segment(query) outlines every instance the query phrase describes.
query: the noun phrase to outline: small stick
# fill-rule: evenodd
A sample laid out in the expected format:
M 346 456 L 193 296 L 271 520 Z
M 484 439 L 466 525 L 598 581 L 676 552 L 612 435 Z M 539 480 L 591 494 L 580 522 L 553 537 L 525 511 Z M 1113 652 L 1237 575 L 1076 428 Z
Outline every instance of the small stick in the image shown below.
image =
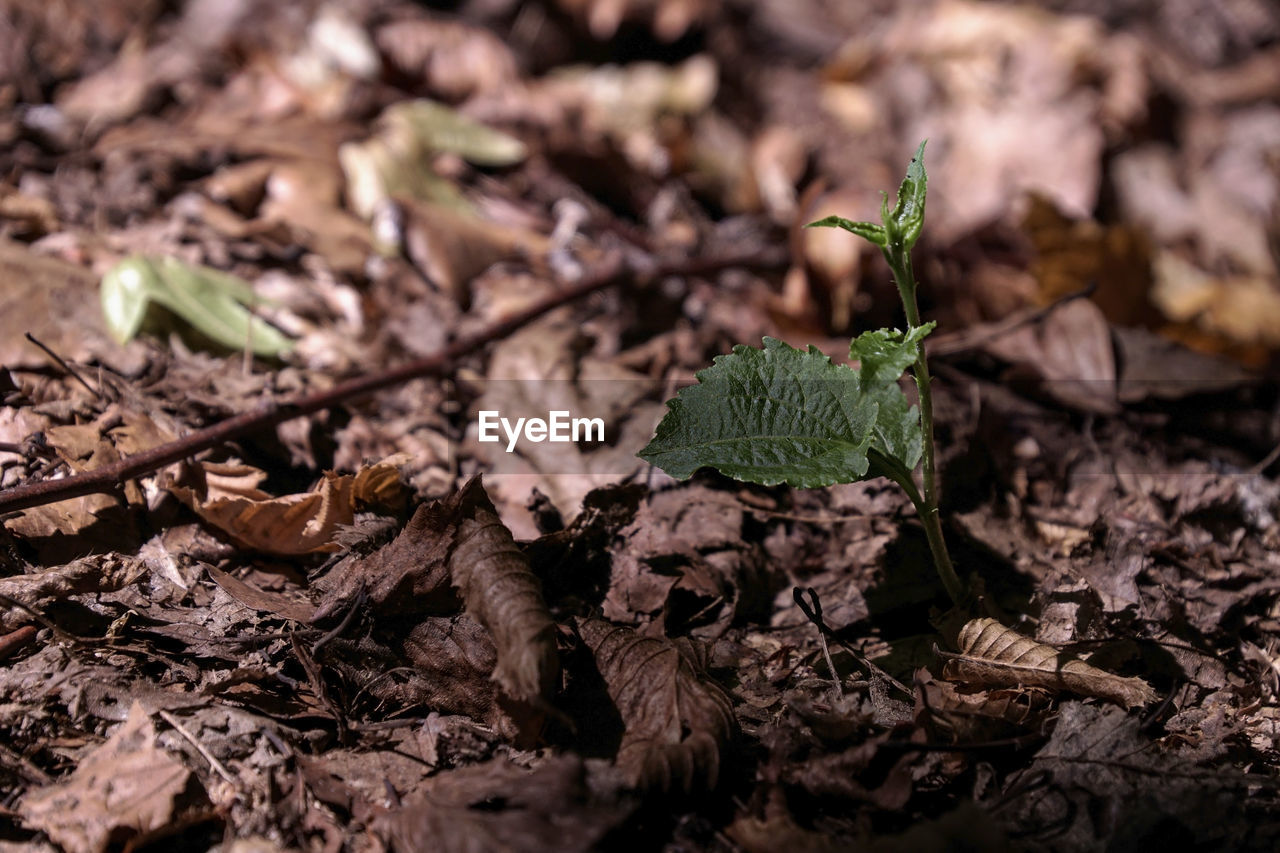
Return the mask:
M 239 780 L 188 731 L 172 714 L 165 710 L 159 708 L 157 713 L 204 757 L 215 771 L 230 784 L 238 788 Z
M 104 400 L 100 390 L 91 385 L 67 362 L 49 347 L 33 336 L 30 332 L 25 332 L 25 336 L 27 340 L 39 348 L 54 361 L 65 371 L 82 385 L 99 400 Z
M 829 650 L 822 615 L 820 600 L 815 590 L 811 586 L 802 591 L 807 593 L 812 603 L 812 609 L 805 604 L 800 586 L 793 590 L 793 598 L 802 611 L 819 629 L 819 636 L 820 646 L 831 677 L 836 686 L 837 696 L 843 696 L 844 691 L 842 681 L 834 666 Z
M 879 667 L 851 645 L 836 635 L 835 631 L 825 624 L 820 612 L 815 612 L 801 599 L 801 589 L 797 586 L 793 591 L 793 597 L 797 604 L 808 619 L 819 628 L 821 634 L 824 638 L 828 636 L 865 665 L 869 672 L 881 678 L 909 697 L 913 697 L 915 693 Z M 814 602 L 818 601 L 816 590 L 811 587 L 807 589 Z
M 35 639 L 38 632 L 34 626 L 24 625 L 0 637 L 0 661 L 5 659 Z
M 478 332 L 463 336 L 433 354 L 386 371 L 359 376 L 323 391 L 283 401 L 268 400 L 255 409 L 192 432 L 182 438 L 126 457 L 120 461 L 63 478 L 19 485 L 0 492 L 0 515 L 90 494 L 114 492 L 127 482 L 203 451 L 297 418 L 324 410 L 419 377 L 445 374 L 456 361 L 511 333 L 555 309 L 616 284 L 630 280 L 706 274 L 733 267 L 773 267 L 786 261 L 778 252 L 758 251 L 751 253 L 649 264 L 626 261 L 616 254 L 606 259 L 595 271 L 578 282 L 552 294 L 529 307 Z

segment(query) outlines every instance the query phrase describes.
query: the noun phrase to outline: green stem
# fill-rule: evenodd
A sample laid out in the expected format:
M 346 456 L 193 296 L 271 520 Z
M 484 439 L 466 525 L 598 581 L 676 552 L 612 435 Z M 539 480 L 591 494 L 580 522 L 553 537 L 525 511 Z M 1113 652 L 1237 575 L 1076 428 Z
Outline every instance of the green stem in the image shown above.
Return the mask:
M 935 470 L 934 427 L 930 380 L 925 348 L 922 343 L 912 372 L 917 385 L 923 435 L 922 472 L 923 496 L 916 490 L 913 481 L 910 489 L 900 482 L 915 504 L 925 530 L 937 572 L 954 603 L 960 605 L 965 597 L 965 590 L 956 573 L 945 544 L 940 522 Z M 890 265 L 901 296 L 909 329 L 914 329 L 921 324 L 916 298 L 916 287 L 909 250 L 900 245 L 892 245 L 883 252 Z
M 872 449 L 867 451 L 876 472 L 897 483 L 904 491 L 915 507 L 924 529 L 937 572 L 949 596 L 958 607 L 966 600 L 966 590 L 955 571 L 943 538 L 937 507 L 928 505 L 918 489 L 910 472 L 894 459 L 889 458 Z

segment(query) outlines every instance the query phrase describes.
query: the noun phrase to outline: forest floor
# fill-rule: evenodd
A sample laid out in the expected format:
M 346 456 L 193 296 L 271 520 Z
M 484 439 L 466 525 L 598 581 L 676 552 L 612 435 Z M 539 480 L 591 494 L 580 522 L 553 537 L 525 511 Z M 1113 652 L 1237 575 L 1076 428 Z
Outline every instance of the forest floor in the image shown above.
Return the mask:
M 1280 842 L 1280 400 L 1275 382 L 1280 335 L 1280 9 L 1256 0 L 832 3 L 815 0 L 468 0 L 438 11 L 400 0 L 1 2 L 0 34 L 0 847 L 6 849 L 427 850 L 1274 850 Z M 974 602 L 956 611 L 938 580 L 912 503 L 884 479 L 811 490 L 745 485 L 707 471 L 679 483 L 637 458 L 674 393 L 717 356 L 767 335 L 847 361 L 850 335 L 904 322 L 879 253 L 843 232 L 800 227 L 829 214 L 872 220 L 925 137 L 930 199 L 916 266 L 933 370 L 944 535 Z M 548 418 L 557 410 L 604 424 L 594 441 L 486 440 L 483 417 Z M 1024 672 L 971 642 L 982 626 L 1046 659 Z M 86 493 L 64 490 L 93 470 L 110 474 Z

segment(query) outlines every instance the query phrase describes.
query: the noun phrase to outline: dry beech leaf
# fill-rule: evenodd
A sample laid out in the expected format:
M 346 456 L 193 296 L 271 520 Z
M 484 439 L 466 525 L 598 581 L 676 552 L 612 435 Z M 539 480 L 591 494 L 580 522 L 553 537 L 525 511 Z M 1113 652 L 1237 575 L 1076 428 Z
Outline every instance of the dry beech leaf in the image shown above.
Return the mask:
M 970 620 L 960 631 L 958 642 L 961 654 L 940 653 L 946 660 L 942 676 L 948 680 L 972 683 L 987 687 L 1030 686 L 1069 691 L 1080 695 L 1109 699 L 1128 708 L 1147 704 L 1158 698 L 1155 692 L 1142 678 L 1117 676 L 1070 657 L 1050 646 L 1038 643 L 990 618 Z
M 105 743 L 88 753 L 69 777 L 59 783 L 31 791 L 17 808 L 27 825 L 38 828 L 64 849 L 76 853 L 96 853 L 167 826 L 173 818 L 174 798 L 186 789 L 191 772 L 157 745 L 155 729 L 142 705 L 135 701 L 126 720 Z
M 616 626 L 597 619 L 579 620 L 578 632 L 595 657 L 597 667 L 626 727 L 615 762 L 631 784 L 644 788 L 693 790 L 698 782 L 714 788 L 719 774 L 720 752 L 737 728 L 728 695 L 703 673 L 705 662 L 698 646 L 685 639 L 670 640 L 644 637 L 629 628 Z
M 345 561 L 317 585 L 326 594 L 312 618 L 313 622 L 340 611 L 363 594 L 370 606 L 384 614 L 441 614 L 457 610 L 457 602 L 448 586 L 454 586 L 467 611 L 491 633 L 498 658 L 491 677 L 508 699 L 540 707 L 550 698 L 558 678 L 559 666 L 555 644 L 555 627 L 542 596 L 540 580 L 531 571 L 527 557 L 517 547 L 509 530 L 502 524 L 478 477 L 444 500 L 420 506 L 396 539 L 366 557 Z
M 275 497 L 257 488 L 266 473 L 242 463 L 204 463 L 197 463 L 197 473 L 202 481 L 196 487 L 170 486 L 169 490 L 207 522 L 221 530 L 243 546 L 268 553 L 289 555 L 338 550 L 331 540 L 339 525 L 351 525 L 354 519 L 351 495 L 351 477 L 326 472 L 322 481 L 311 492 Z
M 452 582 L 461 595 L 467 610 L 492 633 L 499 657 L 492 678 L 509 698 L 537 705 L 550 698 L 558 679 L 559 667 L 555 641 L 555 625 L 543 599 L 540 581 L 533 573 L 528 560 L 498 516 L 477 475 L 463 487 L 454 520 L 458 527 L 448 560 Z
M 252 466 L 237 462 L 218 463 L 200 462 L 194 467 L 197 483 L 193 485 L 169 485 L 168 490 L 190 507 L 207 522 L 221 530 L 243 546 L 268 553 L 287 555 L 334 551 L 341 547 L 332 540 L 340 528 L 353 524 L 355 504 L 382 506 L 396 495 L 398 470 L 394 459 L 368 466 L 354 475 L 339 475 L 328 471 L 310 492 L 275 497 L 259 488 L 267 473 Z

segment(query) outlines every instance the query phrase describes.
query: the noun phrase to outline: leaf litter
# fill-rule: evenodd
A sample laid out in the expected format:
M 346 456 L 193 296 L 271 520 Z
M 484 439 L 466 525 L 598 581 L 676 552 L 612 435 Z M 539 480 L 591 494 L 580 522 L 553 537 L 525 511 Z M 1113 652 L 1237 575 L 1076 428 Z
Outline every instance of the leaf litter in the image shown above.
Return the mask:
M 1171 2 L 1152 15 L 1080 2 L 1031 10 L 975 1 L 897 7 L 817 3 L 571 2 L 463 4 L 447 17 L 416 4 L 98 3 L 93 10 L 13 0 L 0 17 L 13 46 L 0 78 L 0 487 L 47 482 L 170 442 L 216 421 L 433 352 L 622 257 L 635 266 L 776 248 L 784 261 L 637 279 L 508 333 L 447 371 L 248 436 L 97 494 L 6 515 L 0 542 L 0 789 L 10 815 L 0 841 L 50 849 L 516 849 L 1126 849 L 1187 840 L 1204 849 L 1274 849 L 1280 717 L 1275 365 L 1275 12 L 1264 4 Z M 906 150 L 928 135 L 937 191 L 918 274 L 927 286 L 945 521 L 960 570 L 984 576 L 983 612 L 947 619 L 912 507 L 878 482 L 804 491 L 740 486 L 705 471 L 680 485 L 636 459 L 670 395 L 713 357 L 764 336 L 833 353 L 852 332 L 901 326 L 883 267 L 852 240 L 821 245 L 798 225 L 825 215 L 867 218 Z M 99 308 L 101 278 L 129 257 L 233 277 L 249 313 L 208 302 L 231 329 L 217 347 L 182 323 L 152 324 L 122 347 Z M 610 426 L 603 443 L 525 445 L 510 455 L 474 437 L 477 410 L 597 410 Z M 273 359 L 254 358 L 250 316 L 281 330 Z M 893 411 L 910 411 L 911 389 L 877 389 Z M 794 589 L 813 590 L 820 627 L 796 603 Z

